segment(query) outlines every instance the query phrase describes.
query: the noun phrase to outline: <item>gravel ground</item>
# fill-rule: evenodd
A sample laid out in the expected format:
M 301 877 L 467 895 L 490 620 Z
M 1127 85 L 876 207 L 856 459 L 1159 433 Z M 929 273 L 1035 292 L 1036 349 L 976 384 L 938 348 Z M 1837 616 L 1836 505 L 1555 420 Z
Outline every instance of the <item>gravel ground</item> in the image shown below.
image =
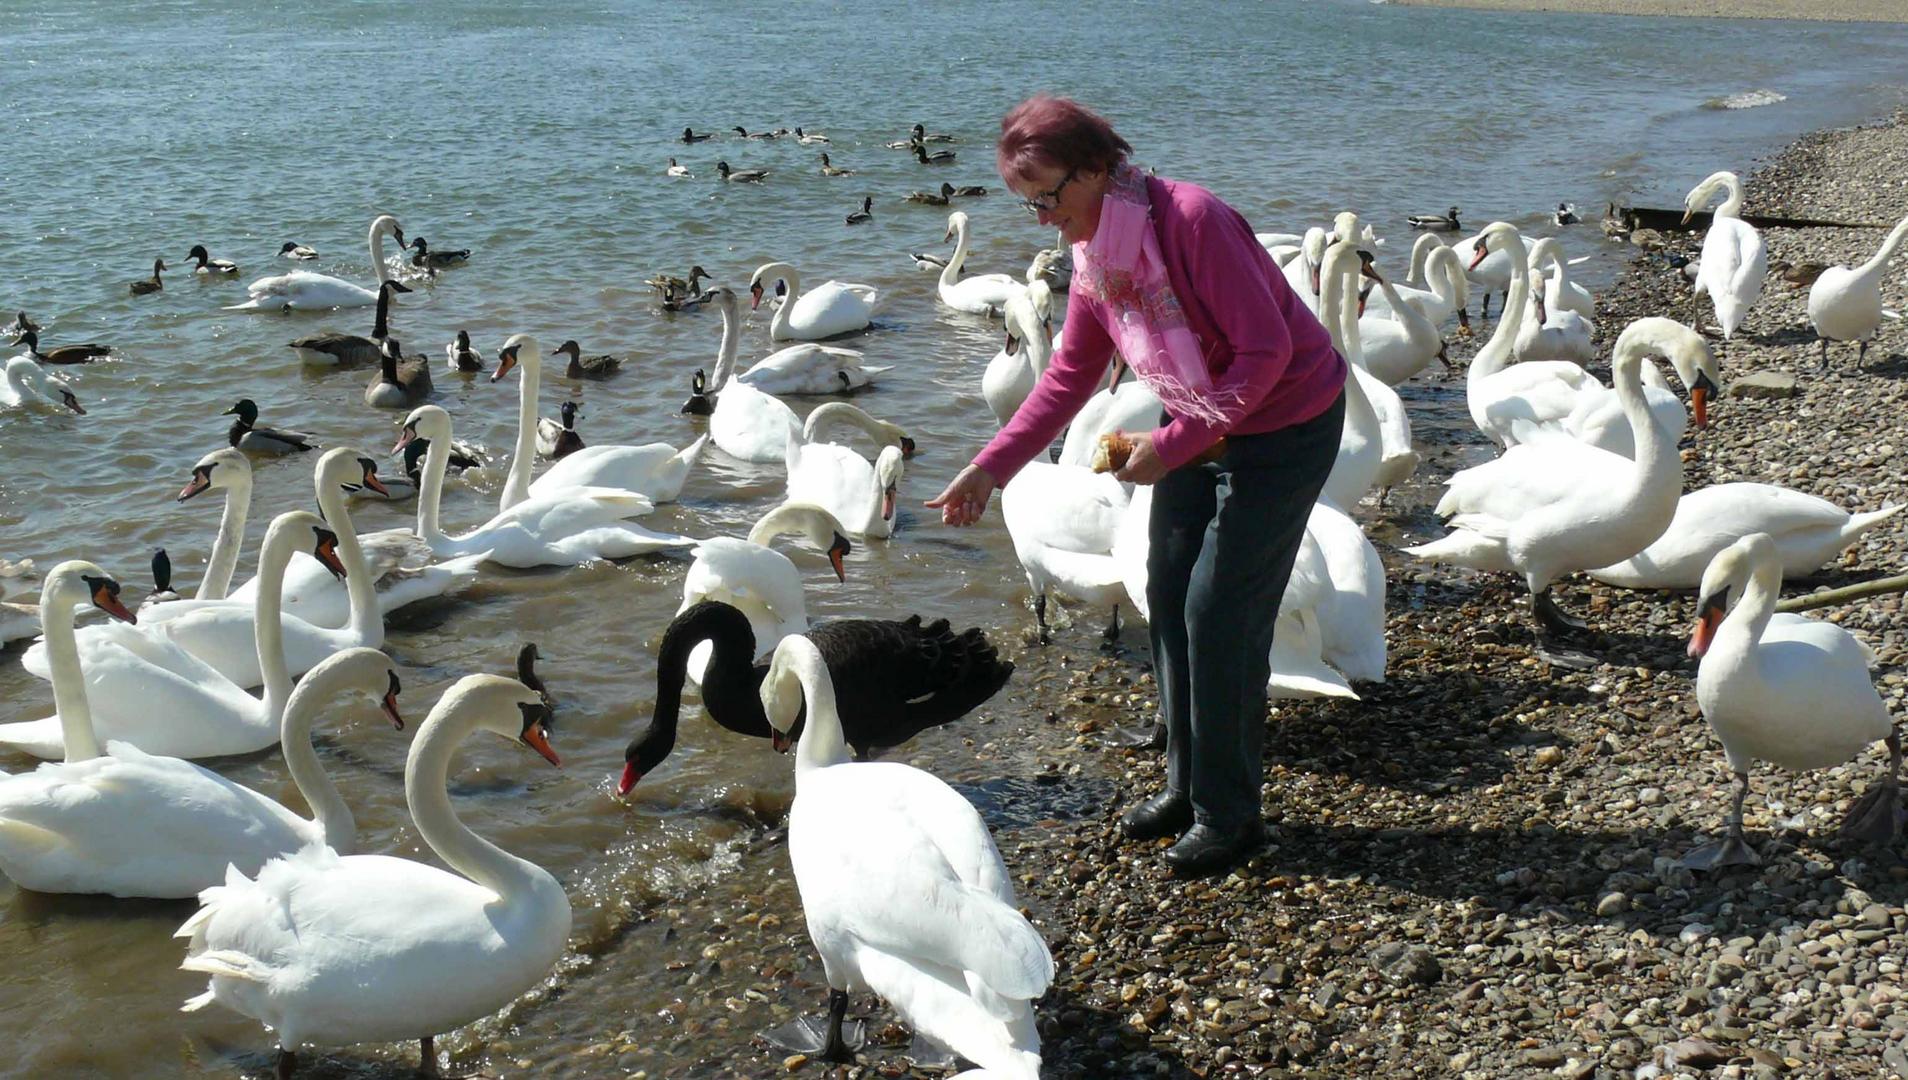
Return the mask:
M 1608 662 L 1588 672 L 1556 670 L 1534 658 L 1520 582 L 1417 563 L 1396 549 L 1442 531 L 1422 504 L 1361 512 L 1389 566 L 1390 679 L 1357 702 L 1287 703 L 1272 710 L 1266 754 L 1269 848 L 1227 879 L 1188 883 L 1167 877 L 1155 847 L 1120 841 L 1116 813 L 1163 782 L 1158 753 L 1100 749 L 1107 725 L 1150 721 L 1156 702 L 1144 654 L 1098 652 L 1095 614 L 1023 654 L 1015 705 L 1045 722 L 979 721 L 972 737 L 981 768 L 1007 738 L 1047 763 L 1040 781 L 1095 791 L 1101 812 L 995 830 L 1031 913 L 1051 943 L 1060 973 L 1040 1012 L 1048 1078 L 1181 1077 L 1864 1077 L 1908 1075 L 1908 1014 L 1902 974 L 1908 848 L 1853 850 L 1834 839 L 1835 823 L 1886 764 L 1879 744 L 1844 767 L 1798 776 L 1758 767 L 1745 823 L 1764 866 L 1699 877 L 1678 864 L 1683 852 L 1720 834 L 1731 788 L 1719 748 L 1698 712 L 1686 642 L 1695 611 L 1689 593 L 1623 591 L 1572 578 L 1558 598 L 1600 630 L 1588 649 Z M 1888 321 L 1862 372 L 1844 345 L 1822 373 L 1804 311 L 1806 293 L 1775 274 L 1734 342 L 1716 344 L 1728 379 L 1763 370 L 1795 375 L 1796 397 L 1724 400 L 1684 449 L 1689 487 L 1735 479 L 1780 482 L 1859 510 L 1908 499 L 1895 447 L 1908 447 L 1908 328 Z M 1749 209 L 1886 224 L 1908 209 L 1908 115 L 1884 126 L 1811 135 L 1770 161 L 1750 180 Z M 1604 348 L 1630 319 L 1651 313 L 1690 318 L 1689 290 L 1665 256 L 1696 248 L 1693 236 L 1647 254 L 1598 303 Z M 1817 613 L 1857 631 L 1882 657 L 1877 677 L 1893 710 L 1903 711 L 1904 630 L 1897 596 Z M 1879 245 L 1880 230 L 1771 231 L 1771 260 L 1856 263 Z M 795 926 L 770 933 L 772 998 L 810 1009 L 821 997 L 819 968 Z M 1908 568 L 1908 542 L 1896 524 L 1870 534 L 1837 565 L 1788 589 L 1828 587 Z M 920 1076 L 886 1050 L 829 1077 Z M 762 1051 L 747 1068 L 756 1076 L 822 1072 Z M 1425 471 L 1440 476 L 1467 448 L 1432 448 Z M 856 1004 L 879 1027 L 886 1012 L 872 998 Z M 1884 288 L 1894 305 L 1905 303 L 1898 271 Z

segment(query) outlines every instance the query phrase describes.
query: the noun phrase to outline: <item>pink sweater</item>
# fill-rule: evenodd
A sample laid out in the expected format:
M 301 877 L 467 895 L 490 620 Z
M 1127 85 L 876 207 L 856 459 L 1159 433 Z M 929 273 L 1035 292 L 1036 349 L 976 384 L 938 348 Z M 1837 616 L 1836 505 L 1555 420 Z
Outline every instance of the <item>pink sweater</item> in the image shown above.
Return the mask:
M 1225 434 L 1258 434 L 1301 423 L 1322 414 L 1341 393 L 1347 372 L 1322 325 L 1291 289 L 1242 216 L 1202 186 L 1151 177 L 1147 180 L 1159 242 L 1171 284 L 1205 353 L 1215 387 L 1236 387 L 1249 409 L 1228 431 L 1193 419 L 1173 418 L 1154 434 L 1154 449 L 1170 469 L 1197 457 Z M 1069 297 L 1063 345 L 1016 414 L 973 460 L 1002 486 L 1046 448 L 1099 388 L 1113 351 L 1107 305 L 1076 290 Z

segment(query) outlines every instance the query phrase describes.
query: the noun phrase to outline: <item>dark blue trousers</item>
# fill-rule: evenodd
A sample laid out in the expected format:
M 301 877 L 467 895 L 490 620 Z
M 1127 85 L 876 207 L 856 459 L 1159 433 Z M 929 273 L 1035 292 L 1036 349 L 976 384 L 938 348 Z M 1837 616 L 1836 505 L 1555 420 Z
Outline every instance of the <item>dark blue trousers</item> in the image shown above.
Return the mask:
M 1156 484 L 1151 512 L 1148 595 L 1153 656 L 1167 738 L 1168 790 L 1191 797 L 1196 822 L 1231 831 L 1259 818 L 1270 648 L 1279 607 L 1312 508 L 1336 460 L 1344 414 L 1343 396 L 1322 414 L 1301 424 L 1265 434 L 1229 436 L 1224 454 L 1216 461 L 1177 469 Z

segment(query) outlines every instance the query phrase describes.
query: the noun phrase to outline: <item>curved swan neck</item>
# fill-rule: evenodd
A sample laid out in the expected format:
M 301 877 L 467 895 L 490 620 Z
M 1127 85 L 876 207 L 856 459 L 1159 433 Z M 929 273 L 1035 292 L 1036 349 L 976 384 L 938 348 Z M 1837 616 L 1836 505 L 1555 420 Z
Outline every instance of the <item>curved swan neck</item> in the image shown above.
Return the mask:
M 1898 247 L 1908 233 L 1908 217 L 1904 217 L 1891 231 L 1875 254 L 1854 271 L 1859 278 L 1878 277 L 1882 274 L 1888 261 L 1893 257 Z
M 833 531 L 833 522 L 828 523 L 825 528 L 818 524 L 822 512 L 818 507 L 796 503 L 785 503 L 774 508 L 757 521 L 746 537 L 747 542 L 766 548 L 775 537 L 787 535 L 809 535 L 813 533 L 825 534 Z
M 813 410 L 804 423 L 803 436 L 805 442 L 814 442 L 822 431 L 831 423 L 841 423 L 857 427 L 868 434 L 878 446 L 896 445 L 897 441 L 885 425 L 858 407 L 845 402 L 827 402 Z
M 1474 356 L 1467 374 L 1467 385 L 1473 385 L 1504 369 L 1509 359 L 1516 338 L 1522 327 L 1530 292 L 1526 248 L 1515 232 L 1498 235 L 1498 242 L 1503 244 L 1510 261 L 1511 284 L 1494 333 L 1484 347 Z
M 326 844 L 341 855 L 350 854 L 355 847 L 355 818 L 316 754 L 311 737 L 314 719 L 320 704 L 349 688 L 352 682 L 350 662 L 327 662 L 299 683 L 285 706 L 280 723 L 281 747 L 287 768 L 295 784 L 322 830 Z
M 1721 181 L 1721 185 L 1726 194 L 1725 200 L 1713 212 L 1713 217 L 1739 217 L 1744 198 L 1744 192 L 1740 181 L 1733 175 L 1728 175 Z
M 324 520 L 338 538 L 337 549 L 347 574 L 346 581 L 350 613 L 347 625 L 353 636 L 362 641 L 382 642 L 383 623 L 371 574 L 341 490 L 337 484 L 328 481 L 321 469 L 316 495 Z M 431 450 L 438 450 L 434 441 Z
M 540 393 L 541 356 L 539 346 L 526 340 L 518 348 L 519 389 L 518 429 L 511 464 L 499 502 L 500 513 L 528 499 L 533 468 L 538 402 Z M 433 451 L 437 443 L 433 440 Z
M 793 669 L 802 686 L 805 706 L 805 716 L 797 750 L 796 766 L 798 782 L 804 773 L 847 762 L 850 758 L 838 711 L 835 692 L 830 676 L 817 651 L 811 646 L 795 655 Z
M 771 323 L 771 338 L 779 340 L 787 335 L 793 309 L 800 295 L 801 281 L 799 273 L 792 265 L 782 264 L 776 270 L 786 287 L 786 293 L 781 304 L 776 310 Z
M 450 761 L 458 747 L 474 730 L 478 721 L 467 700 L 452 689 L 422 724 L 408 755 L 405 786 L 407 803 L 424 842 L 453 870 L 496 893 L 505 904 L 533 889 L 548 874 L 533 864 L 509 854 L 470 830 L 458 819 L 446 791 Z
M 1444 246 L 1435 234 L 1426 232 L 1413 245 L 1405 284 L 1411 285 L 1423 281 L 1429 283 L 1427 264 L 1432 253 Z
M 953 222 L 956 233 L 956 248 L 940 275 L 939 284 L 944 288 L 953 286 L 958 283 L 968 250 L 968 222 L 964 215 Z
M 726 388 L 734 376 L 739 345 L 738 318 L 735 302 L 732 296 L 717 306 L 722 319 L 722 333 L 717 360 L 707 391 L 715 394 Z
M 274 521 L 268 530 L 261 556 L 258 587 L 254 600 L 255 648 L 263 680 L 266 716 L 281 723 L 293 688 L 283 643 L 282 594 L 285 570 L 297 545 L 302 515 L 287 514 Z
M 251 483 L 228 485 L 225 490 L 225 502 L 204 577 L 195 595 L 199 600 L 221 600 L 227 597 L 235 570 L 249 513 L 252 490 Z
M 368 242 L 371 260 L 380 285 L 391 278 L 385 262 L 382 241 L 384 229 L 384 218 L 374 219 L 369 231 Z
M 441 437 L 429 436 L 418 499 L 416 535 L 429 546 L 435 546 L 445 539 L 440 526 L 440 500 L 448 463 L 450 435 L 449 431 L 443 431 Z
M 64 749 L 64 761 L 71 763 L 89 760 L 101 756 L 101 747 L 94 729 L 78 651 L 74 626 L 75 606 L 61 604 L 57 596 L 65 590 L 56 588 L 50 577 L 44 584 L 40 612 L 51 672 L 56 709 L 59 715 Z

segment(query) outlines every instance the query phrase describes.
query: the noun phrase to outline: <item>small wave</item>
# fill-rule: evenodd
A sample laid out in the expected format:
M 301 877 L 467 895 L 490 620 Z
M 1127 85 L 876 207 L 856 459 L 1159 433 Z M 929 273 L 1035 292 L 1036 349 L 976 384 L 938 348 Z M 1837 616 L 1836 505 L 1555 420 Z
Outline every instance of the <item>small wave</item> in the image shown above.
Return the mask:
M 1746 109 L 1775 104 L 1787 100 L 1787 95 L 1769 89 L 1758 89 L 1712 98 L 1703 102 L 1701 108 L 1716 110 L 1729 110 Z

